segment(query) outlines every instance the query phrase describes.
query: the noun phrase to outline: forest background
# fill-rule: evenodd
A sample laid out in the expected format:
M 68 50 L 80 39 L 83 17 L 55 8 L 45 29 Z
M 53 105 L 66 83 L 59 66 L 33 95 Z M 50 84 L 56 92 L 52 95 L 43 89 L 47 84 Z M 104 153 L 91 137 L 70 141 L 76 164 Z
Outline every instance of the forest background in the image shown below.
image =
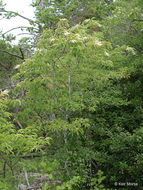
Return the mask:
M 51 189 L 60 190 L 71 190 L 126 189 L 143 189 L 143 84 L 143 5 L 142 0 L 78 0 L 73 0 L 69 1 L 65 0 L 34 0 L 31 6 L 35 7 L 35 19 L 32 20 L 16 12 L 6 10 L 2 1 L 0 1 L 0 17 L 10 19 L 13 17 L 19 17 L 29 21 L 30 26 L 21 29 L 27 31 L 30 35 L 19 40 L 15 46 L 14 42 L 15 36 L 8 32 L 0 34 L 0 123 L 0 189 L 5 190 L 23 190 L 38 189 L 47 190 Z

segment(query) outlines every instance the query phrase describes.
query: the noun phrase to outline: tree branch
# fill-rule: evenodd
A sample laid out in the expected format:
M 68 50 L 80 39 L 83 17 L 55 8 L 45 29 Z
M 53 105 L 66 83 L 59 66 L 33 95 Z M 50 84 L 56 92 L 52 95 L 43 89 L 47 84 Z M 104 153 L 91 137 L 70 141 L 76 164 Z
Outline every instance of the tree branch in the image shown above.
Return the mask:
M 19 48 L 19 49 L 21 53 L 22 58 L 25 59 L 24 56 L 24 52 L 23 54 L 22 48 Z
M 32 21 L 33 23 L 33 20 L 26 17 L 16 12 L 12 11 L 8 11 L 4 9 L 0 10 L 0 12 L 11 13 L 15 14 L 15 16 L 18 16 L 24 19 L 29 21 L 30 23 Z
M 17 29 L 28 28 L 28 26 L 18 26 L 20 27 L 15 27 L 9 30 L 2 34 L 4 34 L 4 35 L 12 31 Z
M 17 121 L 12 122 L 17 126 L 20 128 L 18 129 L 23 129 L 22 125 Z
M 6 66 L 1 63 L 0 62 L 0 66 L 4 68 L 5 70 L 9 70 L 9 67 Z
M 41 157 L 46 155 L 46 153 L 42 153 L 44 154 L 37 154 L 25 155 L 21 155 L 18 157 L 23 158 L 30 158 Z
M 133 22 L 137 21 L 138 22 L 143 22 L 143 19 L 133 19 Z
M 18 55 L 12 53 L 5 50 L 1 50 L 0 48 L 0 52 L 9 54 L 10 55 L 18 58 L 24 60 L 24 58 Z
M 16 35 L 18 36 L 23 35 L 34 35 L 27 32 L 24 33 L 20 33 Z
M 6 163 L 7 165 L 6 161 L 4 161 L 3 166 L 3 178 L 7 177 L 6 176 Z
M 38 5 L 38 6 L 42 7 L 43 1 L 41 0 L 39 0 Z
M 30 183 L 29 183 L 27 171 L 26 171 L 24 167 L 23 169 L 25 177 L 25 179 L 28 189 L 30 187 Z

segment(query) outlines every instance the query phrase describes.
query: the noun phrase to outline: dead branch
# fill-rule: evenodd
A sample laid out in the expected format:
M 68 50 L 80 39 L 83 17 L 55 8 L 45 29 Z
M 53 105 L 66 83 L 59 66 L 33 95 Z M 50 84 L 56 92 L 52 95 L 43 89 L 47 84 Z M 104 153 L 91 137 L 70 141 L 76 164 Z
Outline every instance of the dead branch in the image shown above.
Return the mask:
M 24 167 L 23 169 L 25 177 L 25 179 L 28 189 L 30 186 L 30 184 L 29 183 L 27 171 L 26 171 Z

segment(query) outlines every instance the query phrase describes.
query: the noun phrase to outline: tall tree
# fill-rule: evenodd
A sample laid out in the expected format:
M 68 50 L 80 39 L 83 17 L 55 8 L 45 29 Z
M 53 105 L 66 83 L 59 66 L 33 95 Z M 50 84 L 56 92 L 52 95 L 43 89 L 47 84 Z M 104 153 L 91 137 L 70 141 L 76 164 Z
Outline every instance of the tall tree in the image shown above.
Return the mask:
M 13 58 L 13 65 L 17 64 L 18 73 L 13 77 L 15 88 L 9 94 L 7 90 L 2 92 L 0 96 L 0 165 L 2 172 L 1 174 L 0 185 L 6 189 L 16 188 L 19 182 L 23 183 L 27 183 L 28 188 L 32 188 L 32 180 L 31 173 L 48 174 L 51 181 L 58 180 L 63 184 L 59 186 L 45 183 L 43 182 L 39 187 L 37 179 L 35 188 L 52 189 L 60 190 L 103 189 L 102 181 L 107 189 L 112 188 L 137 189 L 142 186 L 143 134 L 142 124 L 143 114 L 142 106 L 143 102 L 143 91 L 142 84 L 143 80 L 142 59 L 142 6 L 141 1 L 127 1 L 123 0 L 113 1 L 61 1 L 57 0 L 53 1 L 41 1 L 36 1 L 36 14 L 39 27 L 38 33 L 42 32 L 41 38 L 33 56 L 19 65 L 18 56 L 22 57 L 21 51 L 16 47 L 2 40 L 0 42 L 2 49 L 1 53 L 3 70 L 7 66 L 9 59 Z M 27 48 L 24 38 L 20 43 L 23 47 Z M 100 170 L 104 172 L 105 178 Z
M 101 31 L 101 26 L 96 20 L 85 20 L 83 24 L 69 28 L 67 19 L 61 19 L 56 30 L 45 31 L 34 56 L 20 67 L 20 73 L 16 75 L 15 79 L 20 81 L 14 92 L 19 94 L 20 101 L 22 102 L 21 108 L 16 117 L 25 128 L 32 125 L 42 137 L 48 136 L 52 139 L 51 143 L 51 147 L 44 147 L 49 158 L 49 162 L 45 161 L 48 169 L 53 161 L 57 161 L 58 165 L 53 166 L 58 172 L 51 171 L 51 174 L 68 183 L 76 177 L 80 176 L 78 184 L 74 183 L 72 188 L 81 189 L 91 189 L 91 182 L 100 168 L 107 174 L 106 186 L 112 186 L 115 181 L 122 181 L 124 177 L 127 182 L 134 178 L 137 179 L 133 172 L 134 168 L 139 174 L 141 173 L 140 166 L 135 165 L 136 156 L 133 156 L 127 165 L 126 160 L 130 154 L 135 155 L 135 150 L 133 149 L 134 143 L 138 138 L 140 127 L 132 134 L 133 130 L 137 127 L 132 125 L 133 129 L 127 128 L 124 122 L 128 122 L 128 117 L 131 112 L 132 103 L 127 98 L 126 92 L 122 81 L 128 81 L 129 77 L 133 70 L 133 64 L 128 64 L 135 56 L 134 49 L 125 45 L 120 47 L 113 48 L 109 42 L 103 40 L 103 34 Z M 121 155 L 117 160 L 117 147 Z M 120 172 L 131 174 L 123 177 Z M 131 142 L 129 150 L 125 153 L 129 142 Z M 113 170 L 109 170 L 114 161 L 116 164 L 112 166 Z M 120 119 L 126 114 L 125 121 Z M 126 144 L 119 141 L 123 138 Z M 141 156 L 141 152 L 138 152 L 138 156 Z M 127 168 L 123 168 L 126 164 Z M 132 164 L 132 170 L 130 167 Z

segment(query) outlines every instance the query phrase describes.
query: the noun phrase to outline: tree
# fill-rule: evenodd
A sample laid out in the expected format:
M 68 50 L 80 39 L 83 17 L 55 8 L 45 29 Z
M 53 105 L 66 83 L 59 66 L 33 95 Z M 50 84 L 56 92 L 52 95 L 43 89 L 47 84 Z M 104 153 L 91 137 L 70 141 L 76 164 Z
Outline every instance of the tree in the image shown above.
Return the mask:
M 136 55 L 132 47 L 124 46 L 113 48 L 109 42 L 103 40 L 103 34 L 101 31 L 102 26 L 96 20 L 86 20 L 80 25 L 69 28 L 68 19 L 61 19 L 56 30 L 44 31 L 43 36 L 38 46 L 34 56 L 19 67 L 20 71 L 13 79 L 20 81 L 14 91 L 18 95 L 21 102 L 21 107 L 16 117 L 22 125 L 26 128 L 31 124 L 34 129 L 38 130 L 38 135 L 45 137 L 49 136 L 52 140 L 51 147 L 44 147 L 50 161 L 58 161 L 57 172 L 50 171 L 56 176 L 65 181 L 70 180 L 76 176 L 80 176 L 82 179 L 79 186 L 86 189 L 99 168 L 103 170 L 108 175 L 107 184 L 113 184 L 113 180 L 119 180 L 121 176 L 115 175 L 115 168 L 118 166 L 118 172 L 122 168 L 117 164 L 121 162 L 125 163 L 124 156 L 121 157 L 113 170 L 109 170 L 110 165 L 116 159 L 110 149 L 118 138 L 123 133 L 124 129 L 118 125 L 119 109 L 124 110 L 130 106 L 130 102 L 126 98 L 122 85 L 122 81 L 128 80 L 133 69 L 133 65 L 127 63 Z M 46 168 L 50 168 L 51 163 L 46 161 Z M 112 159 L 107 159 L 107 153 L 108 155 Z M 123 143 L 120 148 L 121 149 L 124 147 Z M 125 132 L 126 135 L 131 133 Z M 130 155 L 127 152 L 127 157 Z M 113 117 L 114 113 L 116 117 Z M 114 125 L 118 126 L 117 128 Z
M 15 62 L 18 73 L 13 77 L 15 88 L 8 93 L 5 91 L 1 94 L 0 105 L 1 110 L 0 115 L 0 157 L 1 155 L 0 166 L 3 171 L 1 178 L 4 183 L 0 186 L 11 185 L 16 187 L 19 182 L 24 183 L 26 181 L 28 188 L 32 183 L 32 178 L 29 174 L 35 172 L 42 175 L 48 174 L 51 181 L 60 181 L 60 186 L 43 182 L 39 187 L 45 189 L 78 190 L 83 189 L 108 189 L 108 187 L 113 189 L 122 187 L 118 182 L 124 182 L 124 189 L 137 189 L 141 186 L 142 180 L 142 156 L 143 144 L 142 121 L 142 101 L 143 103 L 142 76 L 142 23 L 142 6 L 141 1 L 127 1 L 121 0 L 117 1 L 69 1 L 41 1 L 40 8 L 37 0 L 37 24 L 39 24 L 39 32 L 42 32 L 41 37 L 33 56 L 28 58 L 21 64 Z M 13 47 L 2 41 L 4 49 L 2 56 L 11 56 L 16 60 L 12 53 L 18 55 L 19 51 L 17 47 Z M 20 43 L 24 48 L 27 48 L 27 40 L 23 39 Z M 73 9 L 76 14 L 74 22 Z M 26 177 L 24 178 L 24 174 L 18 175 L 24 171 Z M 131 187 L 129 183 L 135 182 Z M 4 59 L 8 61 L 9 57 Z

